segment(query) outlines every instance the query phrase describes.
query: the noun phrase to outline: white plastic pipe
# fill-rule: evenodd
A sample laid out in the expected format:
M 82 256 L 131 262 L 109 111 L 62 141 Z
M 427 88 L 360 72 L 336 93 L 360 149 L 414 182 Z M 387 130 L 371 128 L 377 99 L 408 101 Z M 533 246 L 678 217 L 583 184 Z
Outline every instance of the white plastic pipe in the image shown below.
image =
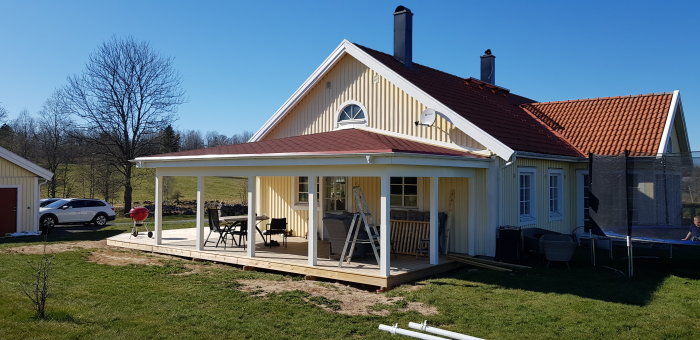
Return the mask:
M 445 330 L 439 328 L 433 327 L 427 325 L 427 320 L 420 324 L 412 322 L 409 322 L 409 328 L 415 329 L 448 337 L 448 338 L 460 340 L 483 340 L 483 339 L 451 331 Z
M 429 340 L 449 340 L 449 339 L 432 335 L 422 333 L 404 329 L 398 328 L 398 324 L 391 326 L 380 324 L 379 326 L 379 330 L 389 332 L 391 335 L 396 334 L 403 335 L 415 338 Z

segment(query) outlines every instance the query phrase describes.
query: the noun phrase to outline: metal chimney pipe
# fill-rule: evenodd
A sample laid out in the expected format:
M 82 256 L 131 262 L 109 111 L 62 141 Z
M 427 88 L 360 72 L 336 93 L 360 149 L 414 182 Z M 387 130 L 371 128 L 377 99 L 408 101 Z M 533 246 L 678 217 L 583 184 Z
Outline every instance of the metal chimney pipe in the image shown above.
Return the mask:
M 495 57 L 492 53 L 490 49 L 487 49 L 481 57 L 481 75 L 480 79 L 481 81 L 495 85 Z
M 408 67 L 412 67 L 412 19 L 413 13 L 407 8 L 403 6 L 399 6 L 395 9 L 394 16 L 394 57 Z

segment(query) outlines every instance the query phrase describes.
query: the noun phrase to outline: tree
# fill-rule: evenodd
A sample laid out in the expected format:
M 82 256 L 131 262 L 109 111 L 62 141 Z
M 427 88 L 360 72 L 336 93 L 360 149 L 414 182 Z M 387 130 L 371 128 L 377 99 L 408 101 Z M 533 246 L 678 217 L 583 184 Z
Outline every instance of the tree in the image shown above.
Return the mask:
M 11 151 L 27 159 L 34 159 L 37 152 L 37 148 L 35 142 L 36 131 L 37 127 L 36 121 L 29 113 L 27 109 L 21 111 L 18 117 L 14 119 L 11 123 L 13 134 Z
M 250 131 L 243 131 L 242 133 L 233 135 L 230 139 L 230 144 L 238 144 L 247 143 L 253 135 L 254 134 Z
M 90 57 L 85 70 L 81 75 L 71 76 L 64 91 L 66 102 L 73 112 L 84 121 L 82 127 L 95 133 L 86 134 L 92 143 L 100 147 L 101 152 L 111 158 L 124 179 L 124 212 L 130 211 L 132 200 L 132 186 L 131 181 L 133 165 L 130 161 L 138 157 L 148 155 L 157 143 L 158 133 L 174 120 L 177 108 L 183 101 L 184 93 L 178 76 L 172 66 L 172 59 L 159 56 L 147 42 L 138 42 L 131 37 L 124 39 L 114 38 L 102 44 Z
M 8 116 L 8 112 L 4 106 L 0 105 L 0 124 L 4 124 L 4 123 Z
M 38 151 L 41 161 L 46 167 L 50 171 L 54 174 L 49 187 L 49 197 L 56 197 L 56 192 L 58 173 L 60 166 L 69 162 L 70 158 L 70 134 L 73 128 L 73 122 L 70 118 L 70 112 L 60 96 L 60 92 L 56 91 L 45 103 L 41 111 L 38 126 L 38 131 L 36 141 L 39 146 Z
M 195 130 L 189 130 L 181 133 L 181 141 L 180 150 L 185 151 L 183 150 L 188 150 L 201 149 L 205 147 L 204 141 L 200 132 Z
M 210 131 L 206 133 L 206 147 L 209 148 L 218 146 L 227 145 L 231 144 L 228 137 L 215 131 Z
M 175 152 L 179 151 L 180 147 L 180 135 L 172 127 L 169 123 L 168 127 L 167 125 L 160 134 L 160 153 L 166 153 Z

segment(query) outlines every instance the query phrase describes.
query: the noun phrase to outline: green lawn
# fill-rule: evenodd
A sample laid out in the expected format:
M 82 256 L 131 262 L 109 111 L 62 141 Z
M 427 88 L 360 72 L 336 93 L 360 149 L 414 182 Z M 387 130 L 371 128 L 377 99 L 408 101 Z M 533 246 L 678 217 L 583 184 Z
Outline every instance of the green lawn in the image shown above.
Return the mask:
M 246 200 L 247 179 L 239 178 L 205 177 L 205 200 L 217 200 L 229 203 L 239 203 Z M 132 179 L 133 195 L 133 202 L 154 201 L 155 169 L 139 168 L 134 168 Z M 175 200 L 176 195 L 183 201 L 191 201 L 196 199 L 196 177 L 173 177 L 166 180 L 165 199 L 171 201 Z M 85 166 L 77 165 L 70 165 L 69 171 L 67 196 L 91 198 L 90 191 L 85 182 L 85 176 L 80 176 Z M 123 205 L 123 187 L 119 187 L 110 201 L 114 205 Z M 58 186 L 56 195 L 61 197 L 64 190 L 63 186 Z M 41 197 L 47 197 L 46 186 L 42 186 Z M 104 199 L 98 191 L 92 197 Z
M 20 292 L 14 283 L 28 280 L 28 262 L 39 260 L 40 255 L 8 254 L 9 247 L 37 244 L 38 237 L 11 241 L 0 239 L 0 281 L 5 289 L 0 291 L 0 339 L 33 338 L 39 339 L 74 338 L 186 338 L 321 339 L 374 338 L 401 339 L 378 331 L 377 325 L 398 323 L 405 329 L 409 321 L 420 322 L 426 318 L 431 325 L 490 339 L 616 338 L 620 339 L 699 338 L 700 334 L 700 269 L 696 266 L 698 251 L 693 249 L 676 249 L 672 261 L 663 259 L 638 265 L 636 278 L 630 280 L 610 270 L 590 267 L 585 249 L 581 250 L 570 271 L 555 264 L 550 270 L 537 262 L 531 270 L 508 273 L 469 268 L 399 287 L 384 294 L 436 306 L 438 315 L 425 316 L 412 311 L 402 312 L 390 306 L 377 306 L 394 312 L 386 316 L 350 316 L 323 309 L 324 299 L 311 298 L 307 292 L 295 291 L 259 296 L 239 290 L 238 280 L 253 278 L 268 280 L 270 285 L 289 278 L 279 274 L 245 271 L 234 267 L 177 259 L 168 260 L 165 266 L 128 265 L 120 268 L 86 261 L 92 250 L 82 249 L 55 254 L 53 275 L 53 293 L 47 308 L 51 321 L 36 321 L 27 299 Z M 101 239 L 129 229 L 129 225 L 114 225 L 97 231 L 59 232 L 51 236 L 54 242 Z M 638 249 L 637 254 L 667 255 L 665 250 Z M 164 228 L 190 227 L 192 223 L 170 222 Z M 201 270 L 196 274 L 183 276 L 193 265 Z M 602 263 L 624 269 L 624 262 Z M 598 259 L 605 262 L 602 251 Z

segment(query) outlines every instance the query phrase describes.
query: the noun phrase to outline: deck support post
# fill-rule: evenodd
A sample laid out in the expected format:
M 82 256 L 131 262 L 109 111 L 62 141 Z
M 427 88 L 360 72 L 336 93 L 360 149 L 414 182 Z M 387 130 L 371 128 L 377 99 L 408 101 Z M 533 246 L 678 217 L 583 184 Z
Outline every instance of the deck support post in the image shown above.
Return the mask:
M 438 213 L 439 205 L 438 207 L 439 197 L 439 177 L 430 177 L 430 221 L 429 244 L 429 263 L 434 265 L 439 263 L 439 236 Z
M 205 191 L 204 182 L 204 177 L 200 176 L 197 176 L 197 189 L 196 200 L 197 204 L 196 219 L 196 250 L 200 251 L 203 250 L 204 238 L 204 189 Z
M 317 248 L 318 244 L 317 239 L 318 224 L 317 207 L 317 194 L 316 176 L 309 175 L 308 178 L 308 201 L 309 205 L 308 212 L 308 230 L 307 234 L 308 246 L 308 265 L 313 266 L 317 266 Z
M 248 176 L 248 183 L 247 187 L 248 193 L 247 192 L 248 206 L 247 238 L 246 240 L 247 244 L 246 251 L 247 256 L 251 258 L 255 256 L 256 234 L 256 222 L 257 201 L 256 197 L 257 189 L 256 183 L 257 184 L 256 176 Z
M 164 176 L 155 176 L 155 197 L 154 218 L 155 240 L 155 245 L 162 245 L 162 214 L 163 182 Z
M 380 262 L 379 264 L 381 276 L 390 277 L 390 259 L 391 245 L 390 241 L 391 237 L 390 233 L 391 229 L 390 224 L 390 175 L 382 175 L 380 179 L 380 210 L 379 214 L 380 218 L 379 222 L 380 232 Z

